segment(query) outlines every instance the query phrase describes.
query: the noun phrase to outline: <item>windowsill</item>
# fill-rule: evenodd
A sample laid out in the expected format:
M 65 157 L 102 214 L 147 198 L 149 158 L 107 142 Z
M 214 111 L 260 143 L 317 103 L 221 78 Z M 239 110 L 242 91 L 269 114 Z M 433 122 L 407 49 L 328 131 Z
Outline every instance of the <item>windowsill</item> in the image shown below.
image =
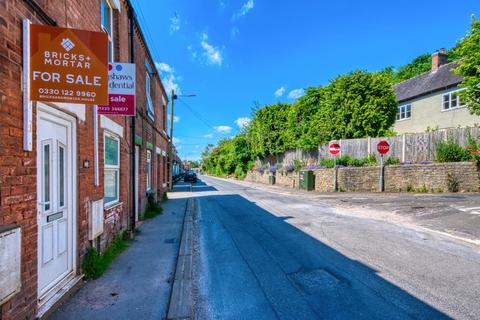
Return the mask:
M 413 118 L 410 117 L 408 118 L 407 118 L 395 120 L 395 122 L 402 122 L 407 120 L 411 120 Z
M 447 112 L 461 109 L 465 109 L 467 106 L 465 105 L 463 106 L 462 106 L 446 109 L 442 109 L 441 112 Z
M 118 206 L 123 204 L 123 202 L 120 202 L 118 199 L 117 201 L 109 203 L 104 205 L 104 210 L 109 210 L 114 208 Z

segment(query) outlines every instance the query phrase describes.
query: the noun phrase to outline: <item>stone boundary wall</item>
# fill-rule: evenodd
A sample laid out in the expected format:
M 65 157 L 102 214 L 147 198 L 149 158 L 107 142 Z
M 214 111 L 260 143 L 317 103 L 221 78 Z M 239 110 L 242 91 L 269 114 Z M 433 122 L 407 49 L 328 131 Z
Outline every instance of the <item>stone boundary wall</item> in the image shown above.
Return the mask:
M 391 165 L 385 167 L 385 192 L 404 192 L 408 191 L 417 192 L 448 192 L 448 181 L 451 180 L 458 182 L 458 191 L 463 192 L 478 192 L 480 185 L 480 172 L 475 163 L 471 162 L 461 162 L 457 163 L 444 163 L 422 164 L 400 165 Z M 338 190 L 348 192 L 377 192 L 379 189 L 379 166 L 373 167 L 344 167 L 338 168 Z M 318 169 L 314 170 L 315 182 L 315 191 L 320 192 L 333 192 L 333 169 Z M 299 174 L 294 172 L 292 173 L 284 173 L 276 172 L 276 185 L 293 188 L 298 188 Z M 246 181 L 268 184 L 270 174 L 266 172 L 262 174 L 255 171 L 247 173 Z

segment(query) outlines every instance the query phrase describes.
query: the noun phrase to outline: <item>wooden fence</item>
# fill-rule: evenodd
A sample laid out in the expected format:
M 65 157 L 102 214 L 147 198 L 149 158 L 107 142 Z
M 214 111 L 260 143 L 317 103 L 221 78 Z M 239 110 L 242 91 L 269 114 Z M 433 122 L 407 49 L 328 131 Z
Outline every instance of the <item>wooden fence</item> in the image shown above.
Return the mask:
M 363 158 L 371 154 L 379 156 L 376 150 L 376 146 L 379 141 L 384 140 L 388 141 L 390 145 L 390 150 L 387 157 L 393 157 L 397 158 L 402 162 L 409 162 L 416 163 L 430 161 L 434 161 L 436 157 L 436 149 L 439 142 L 451 139 L 461 146 L 466 146 L 470 138 L 478 140 L 480 131 L 478 127 L 468 127 L 466 128 L 458 128 L 446 129 L 429 132 L 410 134 L 404 134 L 392 137 L 378 138 L 347 139 L 337 140 L 341 147 L 341 155 L 347 155 L 356 158 Z M 270 157 L 266 160 L 270 163 L 281 163 L 285 164 L 292 163 L 295 159 L 302 160 L 307 165 L 314 165 L 318 164 L 320 158 L 328 158 L 333 157 L 328 153 L 328 144 L 319 146 L 318 150 L 311 151 L 295 150 L 288 151 L 281 155 Z

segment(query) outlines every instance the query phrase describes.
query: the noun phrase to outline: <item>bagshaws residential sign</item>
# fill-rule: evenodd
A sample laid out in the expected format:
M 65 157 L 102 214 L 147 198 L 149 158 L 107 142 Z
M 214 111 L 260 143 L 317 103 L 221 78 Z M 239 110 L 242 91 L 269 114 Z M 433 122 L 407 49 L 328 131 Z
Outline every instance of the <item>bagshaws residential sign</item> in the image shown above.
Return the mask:
M 109 101 L 108 105 L 97 106 L 98 114 L 107 114 L 129 116 L 135 116 L 135 64 L 117 63 L 109 63 Z
M 30 100 L 39 101 L 76 103 L 81 104 L 108 104 L 108 39 L 106 33 L 54 27 L 50 26 L 31 24 L 30 29 Z

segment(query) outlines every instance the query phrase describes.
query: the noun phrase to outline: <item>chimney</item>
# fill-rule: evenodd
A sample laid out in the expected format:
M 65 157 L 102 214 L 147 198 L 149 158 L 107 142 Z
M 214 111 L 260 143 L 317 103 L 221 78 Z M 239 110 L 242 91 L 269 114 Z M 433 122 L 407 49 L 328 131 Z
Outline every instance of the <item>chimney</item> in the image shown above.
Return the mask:
M 445 64 L 448 62 L 446 53 L 444 48 L 442 48 L 432 54 L 432 70 L 433 72 L 437 71 L 440 66 Z

